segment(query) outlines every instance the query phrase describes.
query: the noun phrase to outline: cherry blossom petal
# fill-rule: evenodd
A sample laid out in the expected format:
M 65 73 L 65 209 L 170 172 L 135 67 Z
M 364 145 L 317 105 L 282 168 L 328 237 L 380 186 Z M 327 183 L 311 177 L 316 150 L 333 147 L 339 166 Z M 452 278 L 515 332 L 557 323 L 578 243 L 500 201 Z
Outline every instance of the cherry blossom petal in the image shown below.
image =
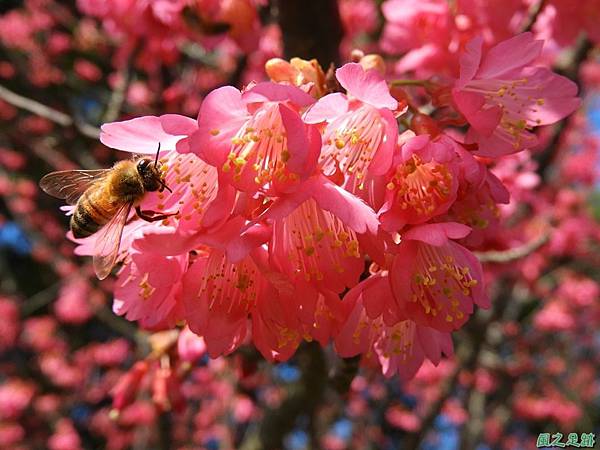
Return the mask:
M 336 70 L 336 77 L 342 86 L 345 88 L 349 95 L 373 106 L 377 108 L 386 108 L 393 110 L 397 108 L 398 104 L 397 100 L 392 97 L 389 91 L 389 87 L 379 72 L 372 70 L 365 71 L 361 65 L 357 63 L 349 63 Z
M 489 50 L 483 58 L 476 76 L 478 78 L 492 78 L 499 77 L 511 71 L 528 64 L 532 63 L 541 53 L 543 46 L 543 40 L 535 40 L 531 32 L 525 32 L 501 42 Z
M 312 123 L 315 124 L 328 121 L 348 111 L 348 99 L 343 93 L 333 93 L 325 96 L 320 99 L 308 109 L 304 116 L 304 120 L 308 123 Z
M 342 188 L 336 185 L 322 176 L 314 178 L 306 183 L 305 188 L 310 191 L 320 207 L 331 212 L 357 233 L 363 233 L 365 232 L 376 233 L 379 225 L 376 214 L 371 207 Z
M 434 246 L 440 246 L 446 244 L 449 239 L 460 239 L 465 237 L 471 232 L 471 228 L 465 225 L 453 222 L 446 223 L 436 223 L 419 225 L 414 227 L 402 234 L 402 239 L 407 240 L 418 240 Z
M 249 103 L 260 102 L 260 103 L 269 101 L 276 102 L 282 102 L 289 101 L 300 107 L 311 105 L 315 102 L 315 99 L 311 96 L 297 87 L 269 82 L 262 82 L 257 84 L 242 94 L 242 98 L 244 102 Z
M 146 116 L 124 121 L 102 124 L 100 139 L 102 143 L 109 147 L 129 152 L 145 154 L 155 154 L 160 143 L 161 150 L 174 150 L 177 142 L 195 130 L 194 121 L 188 117 L 171 114 L 159 116 Z

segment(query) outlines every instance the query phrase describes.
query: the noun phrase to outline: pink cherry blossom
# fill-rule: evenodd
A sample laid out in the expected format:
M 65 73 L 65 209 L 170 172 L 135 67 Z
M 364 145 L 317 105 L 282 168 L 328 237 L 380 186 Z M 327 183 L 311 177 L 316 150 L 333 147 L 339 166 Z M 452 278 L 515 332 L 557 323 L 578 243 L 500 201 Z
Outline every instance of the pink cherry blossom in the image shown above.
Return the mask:
M 390 95 L 389 90 L 382 76 L 375 70 L 365 71 L 360 64 L 352 63 L 345 65 L 336 71 L 336 78 L 347 91 L 347 95 L 336 93 L 327 95 L 319 100 L 306 114 L 306 120 L 310 123 L 326 122 L 323 137 L 323 146 L 319 160 L 321 169 L 326 176 L 334 176 L 339 172 L 343 175 L 344 185 L 349 192 L 355 193 L 364 187 L 364 179 L 368 171 L 376 175 L 384 174 L 390 168 L 397 137 L 397 125 L 392 111 L 397 108 L 398 102 Z
M 381 46 L 384 51 L 391 54 L 405 54 L 398 63 L 397 70 L 403 72 L 417 69 L 424 65 L 429 70 L 443 67 L 448 61 L 447 50 L 451 40 L 451 24 L 448 4 L 442 0 L 428 0 L 414 4 L 407 0 L 387 0 L 382 6 L 382 11 L 387 21 L 383 32 Z
M 248 331 L 248 315 L 255 305 L 259 296 L 263 295 L 268 283 L 260 273 L 252 259 L 248 257 L 236 264 L 229 263 L 224 252 L 212 251 L 207 254 L 199 255 L 187 271 L 183 280 L 182 299 L 188 324 L 192 331 L 204 337 L 207 347 L 208 354 L 212 357 L 230 353 L 242 343 Z
M 202 105 L 198 120 L 198 131 L 193 134 L 190 143 L 190 149 L 211 165 L 217 168 L 221 177 L 241 191 L 253 193 L 259 190 L 276 193 L 288 192 L 297 188 L 300 182 L 313 174 L 320 146 L 319 134 L 314 126 L 303 124 L 298 110 L 313 103 L 313 98 L 296 87 L 261 82 L 243 93 L 232 87 L 219 88 L 207 96 Z
M 284 218 L 275 221 L 273 229 L 273 237 L 270 247 L 272 262 L 293 280 L 299 278 L 311 282 L 318 286 L 340 292 L 356 283 L 363 269 L 363 263 L 359 249 L 359 242 L 355 232 L 330 212 L 320 208 L 315 200 L 309 199 Z
M 178 305 L 178 300 L 182 286 L 182 279 L 187 263 L 187 255 L 177 256 L 161 256 L 136 251 L 134 246 L 130 251 L 130 261 L 126 263 L 119 275 L 115 290 L 115 297 L 113 308 L 115 313 L 126 316 L 130 320 L 138 320 L 147 326 L 153 327 L 164 322 L 172 324 L 181 317 Z
M 554 123 L 573 112 L 580 104 L 575 83 L 542 67 L 536 67 L 532 64 L 541 53 L 543 42 L 534 39 L 532 33 L 524 33 L 496 45 L 483 56 L 481 38 L 476 38 L 469 42 L 461 58 L 460 75 L 452 92 L 453 98 L 457 108 L 465 117 L 471 126 L 467 135 L 467 141 L 479 144 L 477 154 L 484 156 L 494 157 L 519 151 L 525 148 L 530 148 L 536 144 L 538 138 L 531 132 L 535 127 Z
M 416 224 L 423 223 L 447 211 L 456 199 L 459 180 L 458 156 L 454 150 L 459 146 L 447 136 L 440 136 L 433 140 L 427 135 L 421 135 L 408 140 L 402 146 L 394 164 L 395 168 L 386 186 L 386 203 L 379 212 L 383 227 L 389 231 L 396 231 L 401 229 L 407 224 Z
M 183 361 L 194 362 L 206 353 L 206 344 L 203 338 L 197 335 L 190 330 L 189 327 L 185 327 L 179 335 L 177 346 L 179 356 Z
M 451 240 L 465 237 L 469 232 L 468 227 L 454 223 L 421 225 L 404 232 L 390 269 L 390 280 L 393 292 L 399 308 L 409 318 L 419 324 L 447 332 L 460 328 L 472 313 L 474 304 L 485 308 L 489 307 L 489 301 L 483 285 L 483 276 L 481 265 L 475 256 L 465 248 Z
M 91 288 L 87 280 L 79 277 L 75 277 L 67 281 L 60 291 L 58 299 L 54 305 L 55 311 L 59 319 L 66 323 L 79 324 L 84 323 L 92 316 L 92 312 L 90 303 L 91 297 Z
M 375 356 L 382 368 L 383 375 L 390 377 L 396 374 L 403 380 L 408 380 L 414 376 L 426 357 L 436 364 L 440 361 L 441 353 L 448 355 L 452 353 L 452 345 L 448 334 L 439 333 L 435 330 L 419 326 L 414 322 L 405 318 L 396 319 L 396 323 L 390 324 L 386 323 L 384 316 L 370 317 L 364 304 L 367 295 L 363 292 L 364 284 L 356 287 L 347 294 L 344 301 L 350 303 L 346 307 L 350 312 L 346 321 L 335 339 L 335 346 L 337 351 L 341 356 L 348 357 L 360 354 L 370 357 Z M 385 279 L 381 279 L 384 291 L 387 283 Z

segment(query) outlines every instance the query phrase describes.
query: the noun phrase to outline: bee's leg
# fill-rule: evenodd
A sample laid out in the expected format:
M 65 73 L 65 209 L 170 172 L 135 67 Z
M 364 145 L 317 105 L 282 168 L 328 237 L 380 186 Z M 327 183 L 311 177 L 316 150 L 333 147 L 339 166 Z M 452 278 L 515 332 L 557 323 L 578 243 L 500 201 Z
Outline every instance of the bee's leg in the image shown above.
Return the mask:
M 140 206 L 136 206 L 136 211 L 137 215 L 142 219 L 149 222 L 153 222 L 166 219 L 167 218 L 179 214 L 177 213 L 161 214 L 157 212 L 149 210 L 141 210 Z

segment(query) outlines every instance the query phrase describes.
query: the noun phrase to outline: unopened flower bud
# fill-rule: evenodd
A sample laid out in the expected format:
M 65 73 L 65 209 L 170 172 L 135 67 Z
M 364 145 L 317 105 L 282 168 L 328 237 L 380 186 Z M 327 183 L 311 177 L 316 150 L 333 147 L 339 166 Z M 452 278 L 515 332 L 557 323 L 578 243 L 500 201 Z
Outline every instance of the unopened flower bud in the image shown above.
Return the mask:
M 398 112 L 405 112 L 409 102 L 409 97 L 405 90 L 401 86 L 390 86 L 390 93 L 392 97 L 398 101 L 398 106 L 396 110 Z
M 168 368 L 160 368 L 155 374 L 152 384 L 152 400 L 159 409 L 163 411 L 169 411 L 171 408 L 171 404 L 169 399 L 168 386 L 168 379 L 171 374 L 171 370 Z
M 153 380 L 152 387 L 152 400 L 157 407 L 163 411 L 168 411 L 172 410 L 177 412 L 182 410 L 185 406 L 185 400 L 181 392 L 181 383 L 176 371 L 169 367 L 164 367 L 157 371 Z
M 297 71 L 289 62 L 284 60 L 280 58 L 270 58 L 265 64 L 265 70 L 267 75 L 272 81 L 277 82 L 281 82 L 286 81 L 291 82 L 295 79 L 297 75 Z
M 112 393 L 113 397 L 113 407 L 118 411 L 122 409 L 133 402 L 137 394 L 141 382 L 144 376 L 148 372 L 149 366 L 146 360 L 136 362 L 132 368 L 124 375 L 119 380 L 113 389 Z
M 411 121 L 411 127 L 417 135 L 425 134 L 429 134 L 432 138 L 437 136 L 440 134 L 440 130 L 438 126 L 436 121 L 429 116 L 421 113 L 416 113 L 413 117 Z
M 359 49 L 353 49 L 351 53 L 350 58 L 351 62 L 353 62 L 357 63 L 365 56 L 363 51 Z
M 180 359 L 187 362 L 194 363 L 206 353 L 207 349 L 204 339 L 191 331 L 189 327 L 185 327 L 180 333 L 178 339 L 177 348 Z
M 372 69 L 378 71 L 381 75 L 385 75 L 386 71 L 386 67 L 385 62 L 381 56 L 377 54 L 369 54 L 362 57 L 359 62 L 362 67 L 366 70 Z

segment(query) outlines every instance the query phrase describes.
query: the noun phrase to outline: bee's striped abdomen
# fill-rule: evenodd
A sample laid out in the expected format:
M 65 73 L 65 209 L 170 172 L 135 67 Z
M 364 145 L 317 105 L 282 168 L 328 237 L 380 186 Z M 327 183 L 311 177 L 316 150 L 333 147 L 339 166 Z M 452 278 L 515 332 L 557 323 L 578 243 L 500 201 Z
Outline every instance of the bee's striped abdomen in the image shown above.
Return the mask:
M 79 200 L 70 221 L 70 227 L 75 238 L 85 238 L 95 233 L 103 226 L 111 220 L 117 210 L 108 202 L 103 199 L 103 195 L 102 188 L 98 189 L 90 189 L 85 192 Z

